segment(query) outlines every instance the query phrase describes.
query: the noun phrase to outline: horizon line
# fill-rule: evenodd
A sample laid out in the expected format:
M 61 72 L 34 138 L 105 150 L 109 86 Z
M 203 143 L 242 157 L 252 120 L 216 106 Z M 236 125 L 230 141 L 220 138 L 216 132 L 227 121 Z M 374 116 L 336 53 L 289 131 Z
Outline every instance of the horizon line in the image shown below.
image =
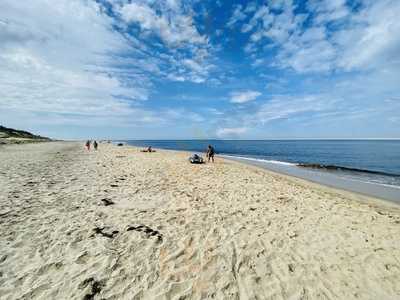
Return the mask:
M 227 141 L 270 141 L 293 140 L 400 140 L 400 138 L 275 138 L 255 139 L 251 139 L 217 138 L 172 138 L 168 139 L 162 138 L 152 138 L 148 139 L 140 138 L 141 139 L 135 138 L 98 138 L 98 140 L 122 141 L 189 141 L 187 140 L 194 141 L 208 140 Z M 66 139 L 72 141 L 76 139 L 74 139 Z

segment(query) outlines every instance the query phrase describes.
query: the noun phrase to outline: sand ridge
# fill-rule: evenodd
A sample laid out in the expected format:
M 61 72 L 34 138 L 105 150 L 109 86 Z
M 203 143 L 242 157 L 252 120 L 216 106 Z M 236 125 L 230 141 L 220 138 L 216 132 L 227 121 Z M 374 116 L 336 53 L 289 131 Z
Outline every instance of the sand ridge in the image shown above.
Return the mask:
M 399 299 L 400 293 L 400 209 L 353 201 L 345 195 L 299 183 L 279 175 L 220 159 L 215 164 L 193 165 L 188 163 L 186 153 L 159 150 L 155 153 L 141 153 L 135 148 L 101 144 L 98 152 L 87 152 L 80 143 L 56 143 L 8 146 L 0 148 L 0 219 L 1 225 L 0 250 L 0 299 Z

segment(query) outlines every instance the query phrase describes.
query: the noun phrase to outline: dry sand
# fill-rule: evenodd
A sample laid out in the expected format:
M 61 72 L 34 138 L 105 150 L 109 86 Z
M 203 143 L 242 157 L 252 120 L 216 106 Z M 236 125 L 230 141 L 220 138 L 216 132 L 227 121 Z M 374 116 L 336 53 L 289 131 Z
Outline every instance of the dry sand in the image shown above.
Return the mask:
M 215 164 L 191 165 L 187 162 L 187 154 L 169 151 L 142 154 L 134 148 L 101 144 L 98 152 L 86 152 L 80 143 L 50 143 L 4 146 L 0 147 L 0 299 L 298 299 L 400 299 L 400 209 L 373 201 L 360 202 L 357 196 L 328 189 L 245 165 L 220 159 Z

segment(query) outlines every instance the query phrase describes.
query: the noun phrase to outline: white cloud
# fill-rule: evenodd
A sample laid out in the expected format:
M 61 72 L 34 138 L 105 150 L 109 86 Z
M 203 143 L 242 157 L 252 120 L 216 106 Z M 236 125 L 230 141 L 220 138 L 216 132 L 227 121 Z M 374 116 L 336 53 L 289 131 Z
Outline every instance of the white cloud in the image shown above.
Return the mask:
M 233 92 L 231 93 L 230 98 L 230 102 L 235 103 L 244 103 L 255 100 L 255 99 L 261 95 L 261 93 L 257 91 L 247 90 L 248 91 Z
M 352 27 L 337 32 L 333 37 L 333 41 L 337 43 L 343 50 L 338 59 L 338 66 L 346 70 L 361 69 L 369 69 L 400 62 L 400 23 L 398 20 L 400 13 L 400 1 L 387 1 L 378 1 L 363 10 L 352 18 Z
M 166 2 L 169 8 L 173 10 L 179 10 L 181 3 L 181 1 L 179 0 L 166 0 Z
M 186 124 L 191 123 L 197 123 L 204 122 L 205 118 L 201 115 L 199 113 L 188 111 L 187 109 L 181 108 L 171 108 L 160 112 L 160 114 L 164 116 L 164 119 L 171 121 L 175 122 L 173 123 L 180 122 L 186 122 Z
M 250 43 L 250 42 L 247 44 L 246 45 L 243 50 L 244 50 L 245 53 L 250 54 L 251 54 L 257 51 L 257 48 L 255 43 Z
M 257 8 L 257 4 L 254 0 L 254 2 L 249 2 L 246 7 L 244 11 L 245 13 L 249 13 L 254 12 Z
M 372 137 L 374 130 L 378 132 L 383 131 L 386 137 L 393 137 L 398 135 L 393 128 L 393 122 L 398 119 L 398 112 L 400 108 L 398 89 L 398 79 L 393 77 L 393 72 L 381 71 L 381 74 L 372 74 L 373 78 L 368 74 L 346 77 L 339 80 L 335 79 L 326 79 L 326 83 L 312 81 L 312 90 L 322 90 L 318 93 L 286 94 L 277 94 L 262 102 L 258 101 L 257 105 L 251 106 L 242 106 L 230 111 L 229 118 L 219 118 L 221 137 L 225 137 L 223 128 L 246 128 L 245 136 L 253 138 L 279 137 Z M 364 124 L 375 124 L 373 130 Z M 286 88 L 282 92 L 287 93 Z M 384 99 L 381 95 L 387 95 Z
M 237 23 L 246 19 L 246 15 L 243 11 L 243 9 L 242 5 L 238 4 L 240 5 L 236 5 L 232 15 L 227 24 L 228 27 L 232 27 Z
M 247 129 L 248 128 L 242 127 L 236 127 L 234 128 L 218 128 L 216 131 L 216 133 L 217 137 L 221 138 L 232 137 L 239 137 L 245 133 L 246 133 Z
M 38 0 L 27 3 L 4 0 L 1 5 L 2 19 L 0 26 L 0 95 L 0 107 L 4 110 L 19 109 L 28 111 L 73 114 L 83 114 L 89 116 L 102 116 L 135 114 L 145 112 L 132 109 L 129 103 L 113 96 L 117 95 L 131 101 L 148 99 L 147 87 L 149 81 L 139 75 L 135 84 L 126 82 L 124 77 L 115 70 L 114 63 L 119 60 L 114 56 L 131 48 L 123 36 L 113 30 L 113 20 L 103 13 L 98 3 L 73 0 L 54 3 Z
M 138 21 L 143 29 L 159 34 L 161 39 L 172 48 L 160 54 L 139 38 L 126 32 L 129 25 L 106 14 L 101 4 L 95 1 L 69 0 L 60 0 L 54 3 L 43 0 L 24 2 L 5 0 L 0 3 L 0 108 L 2 114 L 23 115 L 27 123 L 27 116 L 39 124 L 51 120 L 55 123 L 80 124 L 79 118 L 85 118 L 85 123 L 109 122 L 115 124 L 134 124 L 158 121 L 162 122 L 161 118 L 168 118 L 168 114 L 158 114 L 147 109 L 139 108 L 138 101 L 147 100 L 154 76 L 179 81 L 205 82 L 212 65 L 208 61 L 208 40 L 197 32 L 190 15 L 182 14 L 180 1 L 171 0 L 166 3 L 163 14 L 159 14 L 144 4 L 135 7 L 133 3 L 129 6 L 122 5 L 120 1 L 111 3 L 124 12 L 127 21 L 131 22 Z M 169 20 L 165 14 L 177 17 Z M 182 47 L 187 54 L 178 53 Z M 37 116 L 46 114 L 46 120 Z M 192 116 L 192 120 L 199 120 L 197 116 Z
M 284 46 L 281 51 L 277 56 L 278 62 L 277 66 L 289 66 L 298 72 L 302 73 L 309 72 L 326 72 L 331 70 L 334 68 L 336 56 L 336 48 L 330 43 L 323 39 L 316 39 L 308 44 L 299 42 L 298 40 L 289 40 Z
M 163 14 L 157 14 L 156 11 L 144 3 L 137 2 L 127 3 L 117 7 L 117 12 L 119 12 L 123 20 L 128 23 L 138 23 L 141 29 L 150 31 L 156 34 L 167 44 L 172 46 L 176 46 L 182 43 L 201 44 L 207 43 L 205 37 L 200 35 L 193 23 L 192 16 L 183 14 L 178 11 L 179 5 L 178 3 L 169 1 L 169 4 L 173 3 L 174 10 L 169 19 L 167 13 Z
M 250 19 L 249 23 L 243 24 L 242 28 L 242 32 L 248 32 L 252 30 L 260 21 L 261 25 L 265 28 L 267 28 L 269 24 L 273 21 L 274 15 L 269 13 L 269 9 L 268 6 L 261 6 L 254 14 L 252 18 Z
M 182 62 L 184 65 L 192 70 L 196 73 L 200 75 L 207 75 L 208 70 L 209 66 L 198 62 L 198 61 L 191 59 L 184 59 Z
M 309 10 L 318 14 L 313 21 L 317 24 L 326 23 L 339 20 L 349 15 L 351 10 L 346 6 L 346 0 L 320 0 L 318 1 L 314 0 L 310 0 L 307 4 Z
M 209 73 L 213 66 L 210 60 L 212 49 L 206 36 L 199 33 L 193 18 L 193 11 L 180 1 L 171 0 L 166 3 L 163 1 L 153 1 L 145 2 L 141 1 L 123 2 L 117 2 L 112 5 L 115 13 L 120 16 L 123 27 L 127 33 L 133 29 L 139 29 L 140 35 L 139 39 L 146 44 L 158 45 L 151 50 L 151 59 L 156 58 L 161 72 L 157 73 L 167 79 L 174 81 L 189 81 L 197 83 L 205 82 L 209 78 Z
M 245 49 L 248 53 L 256 51 L 257 47 L 271 44 L 277 48 L 276 60 L 274 65 L 283 68 L 291 68 L 300 73 L 314 72 L 347 71 L 377 68 L 381 66 L 400 61 L 400 24 L 397 19 L 400 14 L 400 2 L 393 0 L 372 1 L 364 0 L 357 11 L 352 11 L 347 5 L 345 0 L 332 0 L 317 1 L 311 0 L 306 6 L 311 15 L 295 14 L 293 4 L 289 1 L 279 3 L 280 11 L 272 11 L 266 6 L 260 6 L 248 24 L 244 24 L 242 28 L 243 33 L 252 31 L 249 42 Z M 303 26 L 304 21 L 308 18 L 314 26 Z
M 335 106 L 339 100 L 327 95 L 305 95 L 303 96 L 277 96 L 260 106 L 254 114 L 247 116 L 248 122 L 265 124 L 266 123 L 275 120 L 292 118 L 305 113 L 313 113 L 326 112 L 339 107 Z
M 212 114 L 217 116 L 221 116 L 224 115 L 224 112 L 221 111 L 217 109 L 213 108 L 208 108 L 207 111 Z
M 257 67 L 263 65 L 265 63 L 265 59 L 257 59 L 251 64 L 253 67 Z
M 174 74 L 169 74 L 168 73 L 167 78 L 173 81 L 182 82 L 183 82 L 187 79 L 183 76 L 182 76 Z

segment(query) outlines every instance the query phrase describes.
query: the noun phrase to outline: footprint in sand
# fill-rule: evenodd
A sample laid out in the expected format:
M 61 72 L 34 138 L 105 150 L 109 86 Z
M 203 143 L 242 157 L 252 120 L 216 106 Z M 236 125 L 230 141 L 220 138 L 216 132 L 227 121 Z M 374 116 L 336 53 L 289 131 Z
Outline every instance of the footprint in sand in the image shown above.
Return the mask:
M 93 229 L 94 233 L 92 236 L 95 234 L 99 234 L 105 237 L 109 238 L 113 238 L 120 232 L 117 230 L 111 230 L 110 228 L 104 227 L 97 227 Z
M 145 225 L 141 225 L 137 226 L 129 226 L 127 229 L 127 231 L 132 231 L 143 232 L 145 233 L 147 238 L 154 236 L 158 238 L 157 239 L 160 243 L 163 239 L 163 238 L 162 234 L 158 231 L 151 228 Z
M 111 200 L 107 198 L 104 198 L 100 200 L 103 202 L 104 206 L 114 205 L 116 203 Z
M 105 285 L 104 281 L 98 281 L 96 280 L 92 277 L 85 279 L 84 281 L 79 284 L 78 288 L 80 289 L 84 289 L 90 286 L 90 288 L 89 293 L 86 294 L 83 299 L 86 300 L 90 300 L 94 299 L 95 295 L 99 294 Z

